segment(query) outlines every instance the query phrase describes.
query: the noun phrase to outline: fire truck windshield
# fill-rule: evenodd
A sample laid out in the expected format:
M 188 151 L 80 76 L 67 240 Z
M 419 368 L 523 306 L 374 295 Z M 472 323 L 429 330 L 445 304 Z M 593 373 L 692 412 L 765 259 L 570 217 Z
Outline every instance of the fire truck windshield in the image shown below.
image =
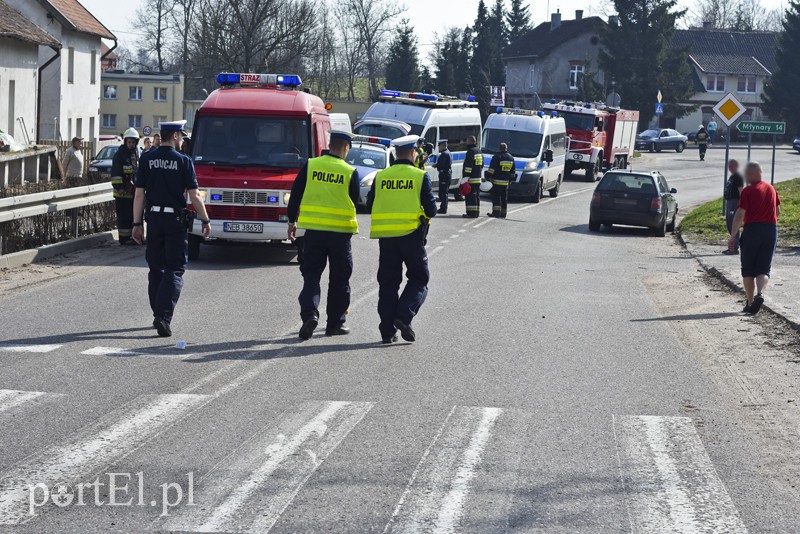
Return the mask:
M 543 134 L 514 130 L 489 128 L 484 130 L 482 152 L 488 154 L 495 154 L 499 149 L 500 142 L 507 142 L 509 151 L 513 156 L 523 158 L 534 158 L 538 156 L 542 143 Z
M 577 130 L 592 131 L 595 125 L 595 118 L 593 115 L 572 113 L 562 113 L 562 115 L 565 120 L 565 124 L 567 129 Z
M 307 119 L 284 119 L 264 117 L 232 117 L 200 116 L 194 130 L 197 134 L 193 147 L 193 157 L 196 165 L 234 165 L 264 167 L 299 168 L 304 165 L 310 155 L 309 138 L 309 125 Z

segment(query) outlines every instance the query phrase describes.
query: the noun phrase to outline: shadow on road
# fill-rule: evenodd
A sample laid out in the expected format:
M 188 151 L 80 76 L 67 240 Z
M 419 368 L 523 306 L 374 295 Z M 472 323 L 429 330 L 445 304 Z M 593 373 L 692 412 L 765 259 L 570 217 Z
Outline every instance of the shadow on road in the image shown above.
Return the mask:
M 590 232 L 587 224 L 581 224 L 562 227 L 558 231 L 570 233 L 585 234 L 600 237 L 605 237 L 610 236 L 628 238 L 653 238 L 653 231 L 645 228 L 622 226 L 616 225 L 612 227 L 603 226 L 600 232 Z
M 668 316 L 642 319 L 633 319 L 629 322 L 650 322 L 673 321 L 707 320 L 712 319 L 718 319 L 743 315 L 738 312 L 727 312 L 725 313 L 714 313 L 692 314 Z
M 61 334 L 38 337 L 33 337 L 10 340 L 6 340 L 3 342 L 12 345 L 28 345 L 61 344 L 84 341 L 109 340 L 128 340 L 132 339 L 137 340 L 151 339 L 153 335 L 130 335 L 139 332 L 153 332 L 153 327 L 142 327 L 138 328 L 113 329 Z

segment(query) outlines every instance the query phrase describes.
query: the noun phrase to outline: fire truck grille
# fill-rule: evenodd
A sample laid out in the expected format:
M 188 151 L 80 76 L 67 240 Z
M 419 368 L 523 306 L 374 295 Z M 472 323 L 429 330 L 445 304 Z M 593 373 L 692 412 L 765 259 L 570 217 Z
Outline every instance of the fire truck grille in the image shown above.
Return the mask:
M 254 206 L 233 206 L 207 205 L 206 207 L 210 218 L 218 220 L 266 221 L 277 221 L 280 214 L 286 214 L 286 209 L 270 208 L 266 208 Z
M 228 204 L 263 205 L 269 205 L 269 194 L 266 192 L 250 190 L 244 190 L 242 191 L 224 191 L 222 194 L 222 202 Z

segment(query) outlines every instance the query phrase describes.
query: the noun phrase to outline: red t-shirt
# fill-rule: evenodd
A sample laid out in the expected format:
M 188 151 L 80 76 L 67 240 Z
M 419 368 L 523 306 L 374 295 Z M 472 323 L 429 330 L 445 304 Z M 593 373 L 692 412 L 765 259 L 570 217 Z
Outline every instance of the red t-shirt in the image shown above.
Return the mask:
M 751 223 L 760 223 L 777 224 L 777 208 L 780 204 L 780 199 L 776 191 L 772 185 L 763 181 L 759 181 L 744 188 L 741 193 L 739 207 L 745 210 L 744 223 L 745 226 Z

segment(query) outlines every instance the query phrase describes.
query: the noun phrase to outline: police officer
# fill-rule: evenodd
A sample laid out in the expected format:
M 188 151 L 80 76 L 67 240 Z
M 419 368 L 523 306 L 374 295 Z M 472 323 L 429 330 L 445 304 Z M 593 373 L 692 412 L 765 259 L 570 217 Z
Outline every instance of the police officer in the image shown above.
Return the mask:
M 425 170 L 426 164 L 428 160 L 428 156 L 425 151 L 424 147 L 425 143 L 425 138 L 420 137 L 417 142 L 415 150 L 416 154 L 415 165 L 420 169 Z
M 467 149 L 463 169 L 464 177 L 471 186 L 471 191 L 466 197 L 466 213 L 462 217 L 469 218 L 478 218 L 480 209 L 480 186 L 482 181 L 483 167 L 483 156 L 477 149 L 477 140 L 474 136 L 470 136 L 467 140 Z
M 696 135 L 697 144 L 698 144 L 700 160 L 704 161 L 707 150 L 709 139 L 709 135 L 702 123 L 699 130 Z
M 438 172 L 439 184 L 439 200 L 440 206 L 437 213 L 446 215 L 448 206 L 450 184 L 452 176 L 452 160 L 450 152 L 447 145 L 448 141 L 440 138 L 438 146 L 440 152 L 436 162 L 436 168 Z
M 139 141 L 139 133 L 134 128 L 130 128 L 123 133 L 123 143 L 113 157 L 111 171 L 111 181 L 115 203 L 119 243 L 123 245 L 133 245 L 131 238 L 134 220 L 134 200 L 135 188 L 134 184 L 139 162 L 139 155 L 137 146 Z
M 489 168 L 486 173 L 488 178 L 492 183 L 492 188 L 491 192 L 493 208 L 491 213 L 486 214 L 490 217 L 501 218 L 506 218 L 507 214 L 508 198 L 508 189 L 510 182 L 515 178 L 515 161 L 513 156 L 509 154 L 507 143 L 500 143 L 499 148 L 499 152 L 493 155 Z
M 198 185 L 193 164 L 190 158 L 178 152 L 175 147 L 181 143 L 186 120 L 160 123 L 162 143 L 159 148 L 142 156 L 136 178 L 134 213 L 138 215 L 134 221 L 133 239 L 141 245 L 144 233 L 141 215 L 146 209 L 148 228 L 146 259 L 149 267 L 149 280 L 148 291 L 150 304 L 154 317 L 153 325 L 161 337 L 172 336 L 171 323 L 183 284 L 183 276 L 187 262 L 188 232 L 189 221 L 185 213 L 187 194 L 202 225 L 202 235 L 207 238 L 210 233 L 210 221 L 203 201 L 197 194 Z
M 411 323 L 427 296 L 429 277 L 428 260 L 425 247 L 429 221 L 438 212 L 432 189 L 432 183 L 426 172 L 414 167 L 416 136 L 406 136 L 392 141 L 396 149 L 397 159 L 390 167 L 377 173 L 368 197 L 368 204 L 371 209 L 371 238 L 379 239 L 380 254 L 378 272 L 379 293 L 378 310 L 380 318 L 379 330 L 384 344 L 396 342 L 398 329 L 405 341 L 413 342 L 417 339 Z M 408 280 L 402 294 L 398 295 L 402 281 L 404 265 Z
M 332 131 L 330 135 L 330 148 L 327 154 L 309 160 L 299 173 L 293 185 L 288 208 L 289 227 L 288 234 L 290 240 L 295 240 L 297 227 L 306 230 L 303 240 L 304 250 L 300 267 L 304 283 L 299 299 L 303 324 L 299 332 L 299 338 L 306 340 L 311 337 L 319 322 L 320 280 L 328 262 L 330 267 L 327 303 L 327 324 L 325 334 L 329 336 L 350 334 L 350 330 L 345 324 L 347 312 L 350 304 L 350 279 L 353 268 L 351 242 L 353 234 L 358 233 L 356 212 L 360 191 L 360 182 L 357 170 L 344 161 L 352 144 L 352 134 L 342 131 Z

